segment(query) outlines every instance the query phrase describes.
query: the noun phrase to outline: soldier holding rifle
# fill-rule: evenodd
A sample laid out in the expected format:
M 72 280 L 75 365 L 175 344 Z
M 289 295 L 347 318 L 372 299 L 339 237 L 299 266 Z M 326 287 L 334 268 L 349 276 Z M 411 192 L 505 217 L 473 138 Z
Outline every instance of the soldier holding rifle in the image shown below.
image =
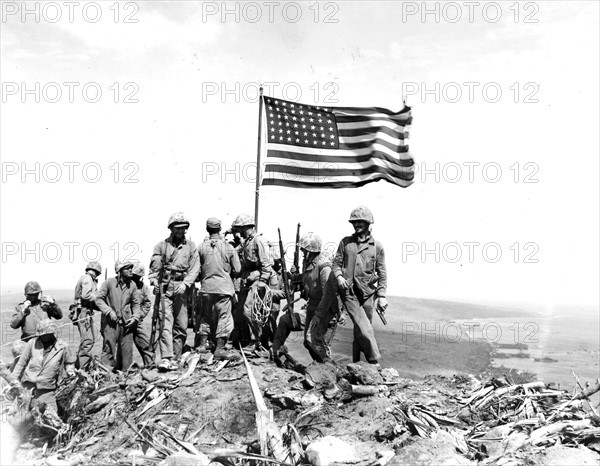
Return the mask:
M 302 297 L 307 300 L 306 309 L 302 309 L 296 312 L 289 308 L 287 313 L 280 318 L 273 344 L 273 354 L 277 361 L 278 353 L 291 331 L 303 329 L 305 340 L 304 344 L 313 358 L 319 360 L 313 353 L 309 335 L 307 333 L 316 310 L 323 296 L 325 288 L 329 285 L 335 289 L 334 277 L 331 273 L 331 263 L 322 252 L 322 239 L 317 233 L 309 232 L 302 236 L 299 242 L 299 248 L 303 254 L 303 261 L 302 274 L 297 277 L 293 277 L 290 291 L 294 289 L 294 283 L 299 282 L 302 292 Z M 337 299 L 329 300 L 328 313 L 336 317 L 339 311 Z
M 169 218 L 168 227 L 171 232 L 170 236 L 157 244 L 154 248 L 150 265 L 149 279 L 156 297 L 152 324 L 151 347 L 154 352 L 158 338 L 161 355 L 161 359 L 158 368 L 165 371 L 177 369 L 177 364 L 172 360 L 180 357 L 187 338 L 188 318 L 188 295 L 193 289 L 200 267 L 198 254 L 195 243 L 186 239 L 185 234 L 190 224 L 183 212 L 176 212 Z
M 69 317 L 78 329 L 80 337 L 80 342 L 77 357 L 77 364 L 80 369 L 86 369 L 92 357 L 91 353 L 95 342 L 95 331 L 93 317 L 94 312 L 97 308 L 94 301 L 97 295 L 98 279 L 102 271 L 101 265 L 97 261 L 92 261 L 86 265 L 85 273 L 77 282 L 74 293 L 74 304 L 70 309 Z

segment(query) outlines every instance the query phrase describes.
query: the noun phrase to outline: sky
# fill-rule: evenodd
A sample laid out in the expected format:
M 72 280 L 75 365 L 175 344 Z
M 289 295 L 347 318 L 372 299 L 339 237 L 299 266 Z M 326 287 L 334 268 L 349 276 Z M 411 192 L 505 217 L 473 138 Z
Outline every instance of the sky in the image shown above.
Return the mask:
M 257 86 L 264 82 L 267 95 L 314 105 L 380 106 L 399 111 L 405 100 L 414 112 L 409 144 L 417 167 L 414 185 L 403 189 L 381 181 L 357 189 L 307 190 L 268 186 L 260 189 L 259 230 L 273 242 L 280 226 L 285 244 L 293 242 L 296 224 L 321 235 L 329 250 L 353 230 L 347 220 L 353 207 L 367 205 L 374 213 L 373 235 L 385 246 L 390 295 L 527 306 L 550 310 L 562 306 L 598 307 L 599 285 L 599 4 L 595 2 L 481 2 L 469 8 L 469 2 L 261 2 L 186 2 L 82 2 L 70 12 L 68 2 L 2 2 L 0 146 L 2 181 L 0 189 L 1 293 L 20 293 L 27 280 L 38 280 L 45 290 L 73 288 L 87 261 L 97 257 L 110 274 L 117 256 L 149 262 L 153 245 L 168 235 L 167 221 L 171 213 L 183 210 L 190 218 L 189 236 L 197 243 L 204 239 L 206 218 L 216 216 L 228 226 L 239 213 L 254 211 L 258 116 Z

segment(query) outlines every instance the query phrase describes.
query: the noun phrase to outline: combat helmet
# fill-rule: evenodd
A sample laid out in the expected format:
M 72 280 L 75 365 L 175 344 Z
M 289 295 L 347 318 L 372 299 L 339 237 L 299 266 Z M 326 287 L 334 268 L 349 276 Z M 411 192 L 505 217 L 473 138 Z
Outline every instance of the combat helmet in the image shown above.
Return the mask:
M 36 336 L 40 336 L 48 334 L 52 334 L 56 336 L 58 329 L 56 323 L 51 320 L 52 319 L 47 318 L 47 319 L 40 320 L 37 324 L 36 329 Z
M 321 252 L 322 246 L 322 240 L 320 236 L 316 233 L 312 232 L 307 232 L 301 237 L 300 242 L 300 248 L 304 249 L 310 252 Z
M 255 226 L 255 221 L 254 216 L 247 214 L 241 214 L 237 216 L 232 224 L 232 227 L 234 227 Z
M 173 227 L 180 227 L 189 228 L 190 224 L 190 223 L 186 216 L 183 212 L 175 212 L 169 217 L 168 226 L 169 229 Z
M 96 271 L 98 274 L 99 276 L 102 272 L 102 267 L 99 262 L 95 261 L 93 261 L 88 263 L 85 269 L 85 271 L 90 270 L 90 269 Z
M 118 274 L 122 269 L 126 267 L 132 266 L 134 265 L 131 261 L 127 260 L 117 260 L 115 263 L 115 273 L 117 273 Z
M 350 215 L 349 222 L 358 221 L 364 221 L 370 224 L 374 224 L 374 219 L 370 209 L 364 206 L 359 206 L 352 210 Z
M 38 282 L 34 281 L 30 281 L 25 285 L 24 290 L 24 294 L 26 295 L 39 293 L 42 291 L 41 287 Z

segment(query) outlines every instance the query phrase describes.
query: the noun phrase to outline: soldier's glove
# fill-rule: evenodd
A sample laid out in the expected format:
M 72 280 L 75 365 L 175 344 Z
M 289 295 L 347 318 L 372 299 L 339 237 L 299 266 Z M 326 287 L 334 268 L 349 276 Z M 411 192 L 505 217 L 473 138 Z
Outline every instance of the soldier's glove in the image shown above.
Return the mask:
M 71 377 L 75 376 L 76 373 L 75 368 L 73 364 L 69 364 L 65 365 L 65 372 L 67 376 L 67 377 Z
M 135 317 L 131 317 L 125 324 L 125 328 L 127 329 L 132 328 L 138 325 L 139 322 L 137 318 Z
M 386 299 L 387 298 L 381 297 L 378 300 L 378 306 L 381 312 L 383 313 L 387 310 L 388 306 L 388 303 Z
M 349 286 L 347 280 L 342 276 L 344 275 L 339 275 L 337 278 L 337 283 L 339 288 L 344 290 L 348 290 L 349 288 Z
M 256 270 L 250 273 L 246 279 L 247 285 L 249 286 L 257 280 L 260 276 L 260 272 Z
M 47 295 L 42 297 L 42 302 L 44 302 L 50 304 L 54 304 L 55 302 L 54 298 L 50 297 L 52 296 Z
M 187 288 L 185 284 L 183 283 L 181 283 L 175 287 L 174 290 L 174 294 L 178 295 L 183 294 L 184 294 Z
M 118 318 L 116 312 L 113 310 L 112 309 L 108 315 L 108 319 L 111 323 L 115 324 L 118 322 Z

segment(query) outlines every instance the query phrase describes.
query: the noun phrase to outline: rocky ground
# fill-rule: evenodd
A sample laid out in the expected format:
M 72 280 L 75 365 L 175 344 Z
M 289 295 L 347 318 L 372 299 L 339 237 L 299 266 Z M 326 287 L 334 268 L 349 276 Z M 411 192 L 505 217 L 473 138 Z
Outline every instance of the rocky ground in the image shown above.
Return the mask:
M 248 353 L 248 365 L 258 387 L 257 393 L 252 392 L 248 371 L 243 362 L 216 363 L 209 356 L 190 353 L 182 370 L 171 373 L 160 373 L 154 370 L 133 370 L 126 374 L 109 374 L 99 366 L 90 374 L 79 374 L 60 390 L 59 400 L 69 416 L 61 434 L 60 442 L 44 445 L 43 430 L 24 421 L 21 425 L 22 443 L 14 464 L 66 465 L 85 464 L 178 465 L 235 464 L 258 464 L 251 454 L 261 455 L 260 437 L 256 414 L 263 400 L 261 414 L 268 419 L 262 430 L 267 447 L 262 453 L 274 464 L 428 465 L 433 464 L 600 464 L 600 419 L 593 413 L 583 397 L 571 401 L 570 394 L 548 388 L 541 382 L 520 383 L 511 379 L 493 377 L 483 381 L 465 373 L 452 376 L 430 376 L 420 380 L 403 378 L 392 368 L 376 368 L 364 363 L 355 364 L 295 365 L 289 360 L 286 367 L 277 367 L 268 360 Z

